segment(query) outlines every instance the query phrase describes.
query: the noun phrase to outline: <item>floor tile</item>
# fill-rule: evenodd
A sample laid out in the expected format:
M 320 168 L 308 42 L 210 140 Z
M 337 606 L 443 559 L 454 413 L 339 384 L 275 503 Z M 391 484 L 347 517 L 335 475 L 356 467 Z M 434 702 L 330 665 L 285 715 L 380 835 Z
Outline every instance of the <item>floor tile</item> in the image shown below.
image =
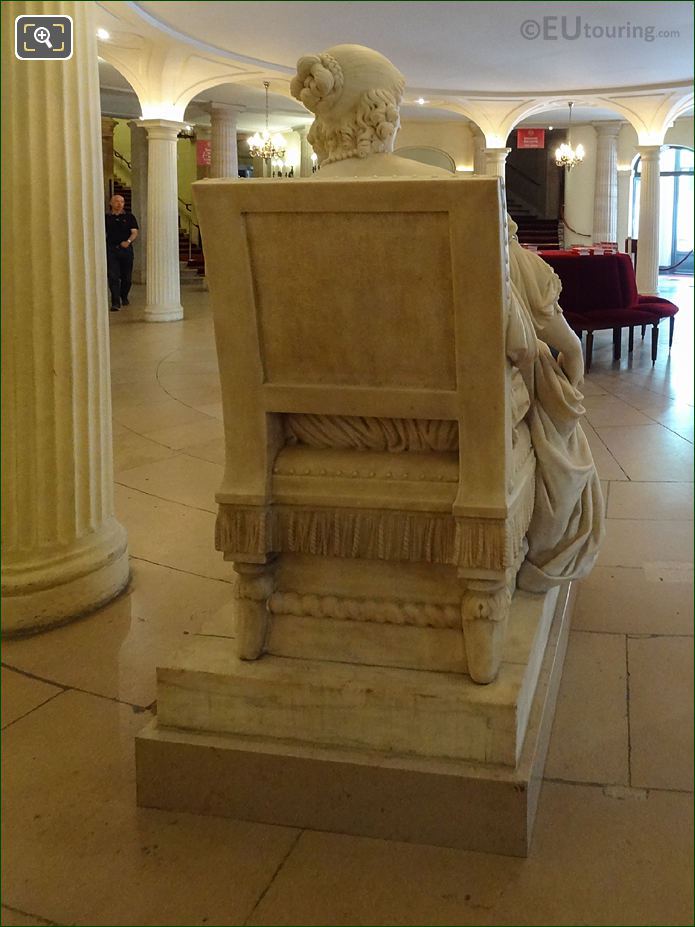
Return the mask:
M 599 437 L 630 479 L 640 481 L 688 481 L 693 479 L 693 446 L 687 441 L 661 425 L 650 425 L 623 427 L 597 427 L 596 431 Z
M 295 848 L 248 923 L 254 925 L 443 925 L 488 923 L 485 913 L 492 909 L 523 867 L 521 860 L 491 855 L 326 833 L 307 831 L 302 834 Z
M 561 683 L 545 772 L 547 778 L 584 782 L 627 785 L 629 781 L 626 668 L 625 641 L 623 636 L 572 631 Z
M 191 408 L 172 398 L 168 398 L 163 401 L 148 403 L 134 403 L 119 401 L 113 401 L 113 415 L 114 419 L 139 434 L 143 435 L 149 432 L 197 422 L 205 421 L 204 416 L 196 410 Z
M 647 405 L 644 409 L 645 414 L 692 443 L 694 435 L 694 411 L 693 406 L 670 403 L 668 407 Z
M 50 927 L 54 922 L 49 921 L 10 909 L 2 905 L 0 917 L 0 924 L 4 927 L 35 927 Z
M 693 585 L 692 574 L 686 582 L 679 573 L 674 576 L 668 570 L 598 566 L 580 583 L 572 623 L 573 629 L 624 634 L 693 634 Z
M 637 787 L 693 790 L 693 653 L 692 638 L 628 638 L 632 785 Z
M 114 435 L 114 470 L 116 474 L 134 467 L 138 467 L 150 462 L 173 457 L 175 452 L 170 448 L 127 430 Z
M 188 455 L 199 459 L 206 460 L 224 467 L 226 456 L 224 437 L 205 443 L 185 446 L 181 450 Z
M 613 425 L 628 426 L 653 424 L 652 420 L 619 398 L 605 394 L 597 396 L 586 396 L 584 403 L 587 419 L 594 428 Z
M 224 562 L 222 554 L 214 549 L 214 536 L 215 516 L 210 512 L 202 511 L 151 496 L 139 491 L 115 485 L 115 501 L 117 517 L 127 527 L 130 552 L 132 556 L 201 576 L 217 579 L 230 580 L 232 573 L 231 564 Z
M 26 676 L 3 667 L 1 671 L 1 680 L 2 696 L 1 703 L 3 728 L 29 713 L 40 705 L 59 694 L 62 690 L 57 687 Z M 3 661 L 10 662 L 7 657 L 11 651 L 12 643 L 7 641 L 3 646 Z
M 201 420 L 188 424 L 179 425 L 166 428 L 154 429 L 147 434 L 150 439 L 173 449 L 180 450 L 189 445 L 201 444 L 222 438 L 223 434 L 223 425 L 218 420 L 200 416 Z
M 401 925 L 690 924 L 692 889 L 692 858 L 691 797 L 657 792 L 626 800 L 606 796 L 600 788 L 544 783 L 534 845 L 530 859 L 526 860 L 305 831 L 248 923 L 254 925 Z
M 685 564 L 693 564 L 693 528 L 692 521 L 607 519 L 606 524 L 606 533 L 598 559 L 598 566 L 617 566 L 642 567 L 646 564 L 657 562 L 671 562 Z
M 490 914 L 491 923 L 523 925 L 692 925 L 693 883 L 692 796 L 659 792 L 607 791 L 600 788 L 546 782 L 542 789 L 532 851 L 517 880 L 505 892 L 501 903 Z
M 611 486 L 607 514 L 609 518 L 646 519 L 662 520 L 667 519 L 685 520 L 693 518 L 693 482 L 681 483 L 677 482 L 669 483 L 622 481 Z
M 133 784 L 133 736 L 149 716 L 113 702 L 69 691 L 3 732 L 3 772 L 5 800 L 2 824 L 11 853 L 4 853 L 4 904 L 59 923 L 87 925 L 238 924 L 245 919 L 297 837 L 291 829 L 136 808 Z
M 627 476 L 618 463 L 609 451 L 589 422 L 583 419 L 581 426 L 586 435 L 592 454 L 598 475 L 601 480 L 612 481 L 627 480 Z
M 216 513 L 215 494 L 221 484 L 223 475 L 223 467 L 219 465 L 178 453 L 175 457 L 130 469 L 118 475 L 117 483 L 165 499 L 191 507 Z
M 229 583 L 198 577 L 131 558 L 132 580 L 127 592 L 96 613 L 45 634 L 7 642 L 3 645 L 3 659 L 6 664 L 58 683 L 144 707 L 150 705 L 156 698 L 155 667 L 172 656 L 199 627 L 232 598 L 234 587 Z

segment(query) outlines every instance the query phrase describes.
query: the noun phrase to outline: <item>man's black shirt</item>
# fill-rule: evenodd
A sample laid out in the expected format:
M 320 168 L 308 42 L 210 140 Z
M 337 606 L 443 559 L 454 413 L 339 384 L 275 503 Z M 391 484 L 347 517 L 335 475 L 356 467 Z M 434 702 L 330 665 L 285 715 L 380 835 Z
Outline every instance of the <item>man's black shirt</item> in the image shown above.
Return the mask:
M 118 215 L 111 213 L 107 213 L 105 218 L 106 226 L 106 239 L 108 247 L 116 247 L 120 246 L 121 242 L 128 240 L 132 229 L 139 229 L 138 222 L 132 213 L 128 212 L 124 212 Z

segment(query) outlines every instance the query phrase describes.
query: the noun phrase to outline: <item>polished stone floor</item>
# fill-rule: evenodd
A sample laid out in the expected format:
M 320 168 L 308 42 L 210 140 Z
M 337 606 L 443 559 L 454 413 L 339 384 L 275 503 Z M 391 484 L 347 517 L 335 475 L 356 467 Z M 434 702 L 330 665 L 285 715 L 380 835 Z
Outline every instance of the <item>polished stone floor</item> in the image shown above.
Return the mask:
M 598 567 L 580 589 L 531 855 L 526 860 L 135 808 L 133 737 L 154 711 L 156 663 L 230 597 L 231 570 L 213 550 L 214 492 L 221 478 L 223 457 L 221 409 L 207 292 L 184 290 L 185 322 L 148 325 L 131 321 L 145 297 L 136 291 L 132 311 L 110 316 L 117 513 L 129 532 L 133 580 L 125 596 L 73 625 L 4 645 L 2 718 L 4 795 L 3 924 L 158 925 L 386 925 L 692 924 L 693 650 L 692 629 L 693 395 L 693 278 L 663 281 L 663 291 L 680 305 L 673 350 L 662 340 L 656 365 L 651 367 L 648 340 L 614 364 L 609 333 L 598 334 L 586 387 L 587 429 L 606 494 L 608 529 Z

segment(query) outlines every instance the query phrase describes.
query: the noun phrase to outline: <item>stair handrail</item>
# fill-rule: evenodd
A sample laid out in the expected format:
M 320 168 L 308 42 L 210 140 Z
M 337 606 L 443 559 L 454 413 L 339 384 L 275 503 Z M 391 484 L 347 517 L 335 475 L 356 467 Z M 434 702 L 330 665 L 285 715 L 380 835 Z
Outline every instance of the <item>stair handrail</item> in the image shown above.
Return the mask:
M 118 151 L 114 149 L 113 153 L 114 157 L 125 163 L 129 170 L 132 172 L 132 165 L 130 161 L 122 154 Z
M 563 204 L 560 209 L 560 221 L 564 227 L 565 227 L 574 234 L 583 237 L 591 239 L 593 235 L 582 233 L 575 229 L 566 221 L 564 213 L 565 208 Z
M 516 173 L 536 186 L 540 187 L 542 183 L 531 176 L 511 162 L 507 161 L 506 165 L 507 169 L 511 169 L 516 172 Z
M 185 201 L 182 197 L 178 196 L 179 210 L 179 217 L 182 217 L 188 225 L 188 260 L 191 261 L 192 257 L 192 228 L 194 225 L 197 230 L 198 240 L 198 246 L 202 248 L 202 239 L 200 231 L 200 226 L 193 220 L 192 211 L 192 204 Z M 185 207 L 186 212 L 182 213 L 180 206 Z

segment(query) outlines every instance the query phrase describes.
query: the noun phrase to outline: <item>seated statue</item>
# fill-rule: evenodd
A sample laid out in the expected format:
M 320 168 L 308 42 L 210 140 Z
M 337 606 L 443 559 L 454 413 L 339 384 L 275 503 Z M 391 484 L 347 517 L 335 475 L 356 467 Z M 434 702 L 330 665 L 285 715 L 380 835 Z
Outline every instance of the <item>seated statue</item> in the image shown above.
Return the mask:
M 530 592 L 544 592 L 563 582 L 584 577 L 595 563 L 603 533 L 603 498 L 589 445 L 578 421 L 584 413 L 581 389 L 584 369 L 581 343 L 566 322 L 558 301 L 562 284 L 556 274 L 539 256 L 522 248 L 516 236 L 517 225 L 508 217 L 511 294 L 507 324 L 507 356 L 515 368 L 513 398 L 516 408 L 513 420 L 526 419 L 536 459 L 536 491 L 532 518 L 527 534 L 528 551 L 517 577 L 517 586 Z M 302 56 L 290 92 L 316 116 L 307 138 L 317 154 L 320 170 L 314 177 L 317 182 L 339 178 L 380 177 L 445 177 L 458 184 L 467 179 L 393 154 L 394 143 L 400 124 L 399 109 L 405 85 L 403 75 L 381 54 L 359 45 L 339 45 L 317 55 Z

